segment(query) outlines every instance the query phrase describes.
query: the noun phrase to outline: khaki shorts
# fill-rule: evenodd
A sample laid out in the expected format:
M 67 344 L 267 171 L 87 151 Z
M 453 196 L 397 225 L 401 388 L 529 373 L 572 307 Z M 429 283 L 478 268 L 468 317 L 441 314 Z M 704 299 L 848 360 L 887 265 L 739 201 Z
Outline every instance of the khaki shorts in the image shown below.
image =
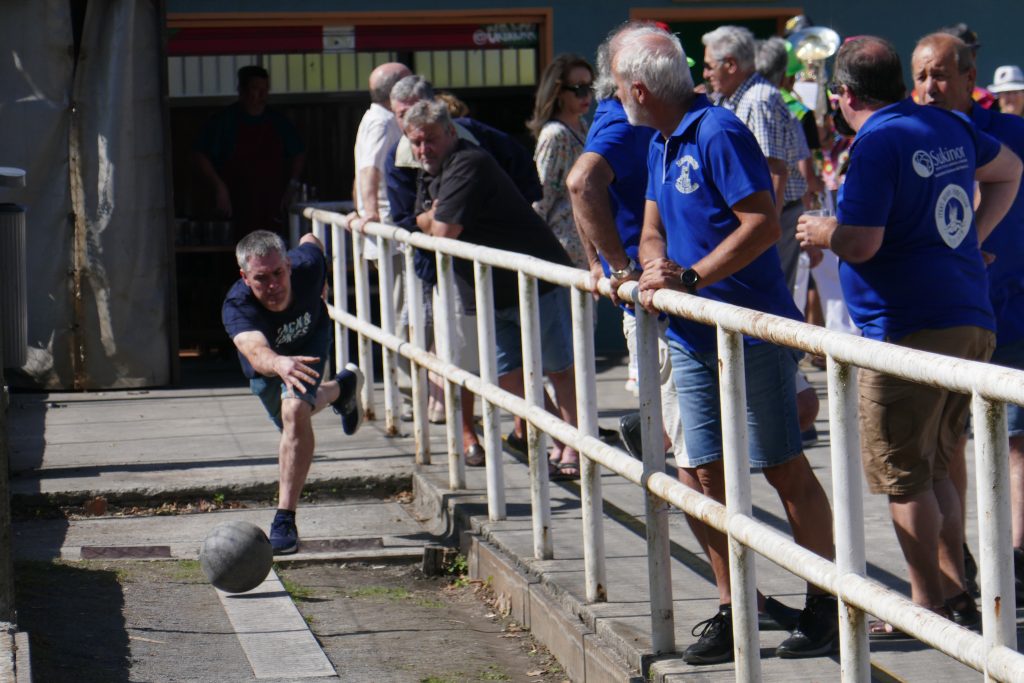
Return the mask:
M 903 380 L 862 368 L 859 372 L 859 418 L 863 467 L 870 490 L 874 493 L 898 496 L 915 494 L 931 489 L 934 481 L 948 479 L 948 463 L 964 430 L 970 404 L 969 396 Z M 995 334 L 974 325 L 936 330 L 921 330 L 901 338 L 895 345 L 971 360 L 986 362 L 994 350 Z

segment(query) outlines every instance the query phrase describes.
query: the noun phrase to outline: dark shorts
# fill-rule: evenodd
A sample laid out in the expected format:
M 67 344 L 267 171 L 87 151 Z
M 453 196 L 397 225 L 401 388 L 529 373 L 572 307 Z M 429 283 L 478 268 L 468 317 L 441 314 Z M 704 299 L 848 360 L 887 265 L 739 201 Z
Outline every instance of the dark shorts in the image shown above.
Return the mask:
M 278 376 L 269 377 L 259 376 L 250 380 L 250 389 L 260 400 L 272 421 L 279 430 L 283 429 L 281 414 L 282 400 L 286 398 L 297 398 L 315 407 L 318 388 L 322 381 L 331 339 L 331 325 L 326 325 L 324 333 L 318 334 L 306 345 L 293 355 L 317 356 L 319 361 L 308 364 L 317 372 L 317 378 L 312 382 L 302 382 L 306 389 L 305 393 L 298 393 L 287 387 Z
M 564 371 L 571 367 L 574 361 L 571 311 L 568 290 L 562 286 L 539 296 L 539 309 L 542 367 L 542 373 L 547 374 Z M 498 376 L 506 374 L 522 367 L 521 324 L 518 305 L 495 311 L 496 356 Z
M 934 481 L 948 479 L 948 464 L 964 431 L 970 405 L 970 396 L 904 380 L 862 368 L 859 372 L 859 418 L 862 458 L 866 481 L 873 493 L 897 496 L 916 494 L 931 489 Z M 962 326 L 939 330 L 921 330 L 898 340 L 897 345 L 970 360 L 987 361 L 992 353 L 996 337 L 992 332 L 975 326 Z

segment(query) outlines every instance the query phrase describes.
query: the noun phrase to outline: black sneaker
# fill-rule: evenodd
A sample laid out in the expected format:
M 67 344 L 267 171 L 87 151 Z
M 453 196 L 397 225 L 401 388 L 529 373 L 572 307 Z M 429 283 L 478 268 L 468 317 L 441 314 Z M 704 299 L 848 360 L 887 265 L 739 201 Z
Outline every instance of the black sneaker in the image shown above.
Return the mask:
M 974 596 L 980 595 L 979 587 L 977 583 L 978 567 L 975 559 L 971 553 L 967 544 L 963 543 L 963 548 L 966 586 L 967 592 Z
M 1015 579 L 1015 588 L 1017 604 L 1024 607 L 1024 548 L 1016 547 L 1013 550 L 1013 555 Z
M 620 431 L 621 439 L 626 448 L 627 452 L 633 457 L 642 461 L 643 455 L 642 441 L 640 432 L 641 420 L 640 412 L 634 412 L 626 415 L 620 418 Z
M 692 629 L 691 634 L 699 637 L 698 641 L 687 648 L 682 656 L 683 661 L 692 665 L 714 664 L 732 661 L 734 656 L 731 611 L 731 605 L 723 605 L 714 617 L 700 622 Z
M 975 598 L 966 591 L 945 601 L 945 605 L 949 611 L 950 615 L 950 619 L 959 625 L 968 628 L 974 628 L 980 624 L 981 620 L 981 616 L 974 599 Z
M 352 435 L 357 431 L 361 423 L 363 414 L 359 398 L 364 380 L 363 374 L 355 364 L 349 363 L 336 377 L 339 387 L 339 396 L 332 404 L 333 410 L 341 416 L 343 430 L 346 435 Z
M 837 599 L 830 595 L 812 595 L 807 598 L 806 605 L 799 618 L 797 626 L 790 636 L 777 647 L 776 653 L 779 658 L 804 658 L 825 655 L 835 651 L 838 645 L 838 608 Z
M 771 597 L 765 597 L 765 611 L 759 614 L 759 631 L 792 631 L 797 627 L 801 610 L 789 606 Z
M 271 525 L 269 539 L 273 550 L 273 554 L 280 555 L 296 553 L 298 548 L 298 535 L 294 513 L 278 511 Z

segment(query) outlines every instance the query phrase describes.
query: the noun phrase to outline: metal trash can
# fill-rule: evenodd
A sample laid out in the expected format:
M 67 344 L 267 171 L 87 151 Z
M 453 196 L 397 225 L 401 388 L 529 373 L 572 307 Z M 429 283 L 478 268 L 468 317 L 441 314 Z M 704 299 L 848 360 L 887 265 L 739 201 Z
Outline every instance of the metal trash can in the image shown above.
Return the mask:
M 2 364 L 3 368 L 19 368 L 27 364 L 27 293 L 25 239 L 25 206 L 13 203 L 0 203 L 0 334 L 3 352 Z

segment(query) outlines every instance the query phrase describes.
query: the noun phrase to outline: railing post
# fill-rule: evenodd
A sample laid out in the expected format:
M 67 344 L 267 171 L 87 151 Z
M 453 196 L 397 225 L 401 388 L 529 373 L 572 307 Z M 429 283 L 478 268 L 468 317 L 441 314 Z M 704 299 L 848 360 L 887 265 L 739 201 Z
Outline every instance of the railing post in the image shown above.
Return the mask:
M 1016 650 L 1017 645 L 1015 612 L 1014 565 L 1011 541 L 1009 479 L 1009 447 L 1005 404 L 985 399 L 975 392 L 972 397 L 972 421 L 975 444 L 975 471 L 980 553 L 979 571 L 984 639 L 987 651 L 1000 645 Z M 986 672 L 985 681 L 995 680 Z
M 368 275 L 369 268 L 364 255 L 364 249 L 366 236 L 361 232 L 352 234 L 353 256 L 353 270 L 356 300 L 356 318 L 368 324 L 372 324 Z M 364 415 L 367 420 L 375 419 L 373 393 L 375 381 L 371 340 L 363 334 L 358 334 L 357 339 L 359 366 L 366 380 L 363 385 L 361 399 L 364 410 Z
M 438 252 L 436 256 L 438 283 L 438 306 L 434 309 L 435 339 L 436 345 L 444 362 L 451 365 L 454 357 L 452 342 L 454 335 L 455 314 L 453 260 L 452 256 Z M 465 467 L 462 455 L 463 447 L 461 417 L 461 388 L 445 378 L 444 387 L 447 444 L 449 471 L 449 487 L 454 490 L 461 490 L 466 488 Z
M 395 286 L 393 248 L 391 240 L 378 236 L 378 258 L 379 304 L 381 327 L 389 334 L 394 334 L 396 330 L 394 284 Z M 398 398 L 397 381 L 397 360 L 394 351 L 386 347 L 381 347 L 384 400 L 385 432 L 389 437 L 397 435 Z
M 323 222 L 315 218 L 311 220 L 311 233 L 324 245 L 325 251 L 325 259 L 330 257 L 326 251 L 327 242 L 326 239 L 326 228 Z M 337 365 L 335 359 L 330 358 L 326 358 L 323 373 L 324 379 L 332 377 L 337 371 L 335 368 L 343 367 Z
M 717 333 L 720 376 L 721 414 L 727 515 L 752 515 L 752 510 L 747 425 L 743 335 L 717 326 Z M 729 534 L 728 540 L 736 680 L 752 682 L 761 680 L 759 639 L 756 596 L 756 576 L 753 552 Z
M 664 654 L 675 651 L 673 598 L 671 580 L 671 543 L 668 516 L 669 504 L 644 486 L 648 566 L 652 637 L 652 653 Z M 637 342 L 636 347 L 645 481 L 652 473 L 663 473 L 665 468 L 664 430 L 661 407 L 660 368 L 658 353 L 658 329 L 656 316 L 648 313 L 638 305 L 635 309 Z
M 348 310 L 348 291 L 347 268 L 346 236 L 348 232 L 339 223 L 331 223 L 331 253 L 333 300 L 333 306 L 343 310 Z M 348 337 L 348 330 L 336 321 L 334 325 L 335 349 L 335 368 L 343 369 L 350 359 Z
M 420 464 L 430 464 L 429 423 L 427 417 L 427 388 L 426 369 L 410 359 L 411 399 L 413 410 L 413 426 L 415 446 L 415 463 Z M 408 317 L 409 317 L 409 338 L 412 345 L 419 349 L 426 349 L 426 325 L 423 304 L 424 299 L 423 282 L 415 272 L 415 249 L 410 246 L 405 250 L 405 269 Z
M 863 577 L 866 573 L 863 500 L 858 417 L 857 367 L 839 363 L 830 354 L 827 358 L 827 382 L 834 518 L 837 568 L 840 576 L 851 574 Z M 839 598 L 840 665 L 841 679 L 845 683 L 866 683 L 871 680 L 870 656 L 865 613 Z
M 601 466 L 580 452 L 581 502 L 584 555 L 586 600 L 591 603 L 607 601 L 607 592 L 602 507 Z M 592 295 L 588 291 L 572 288 L 571 292 L 578 429 L 585 436 L 598 437 L 597 395 L 594 358 L 594 320 Z
M 496 339 L 493 297 L 492 267 L 474 260 L 475 292 L 480 377 L 487 385 L 498 386 L 495 338 Z M 481 395 L 481 408 L 483 424 L 488 512 L 490 521 L 504 520 L 507 516 L 503 474 L 501 429 L 498 407 Z
M 540 335 L 538 283 L 535 277 L 519 272 L 518 283 L 525 399 L 531 408 L 541 408 L 545 408 Z M 532 423 L 527 422 L 527 433 L 528 455 L 531 485 L 532 525 L 534 546 L 535 559 L 550 559 L 554 558 L 551 522 L 546 435 Z

